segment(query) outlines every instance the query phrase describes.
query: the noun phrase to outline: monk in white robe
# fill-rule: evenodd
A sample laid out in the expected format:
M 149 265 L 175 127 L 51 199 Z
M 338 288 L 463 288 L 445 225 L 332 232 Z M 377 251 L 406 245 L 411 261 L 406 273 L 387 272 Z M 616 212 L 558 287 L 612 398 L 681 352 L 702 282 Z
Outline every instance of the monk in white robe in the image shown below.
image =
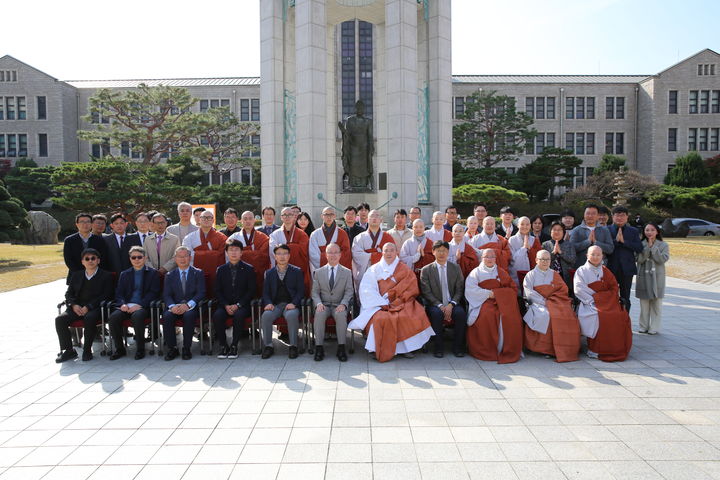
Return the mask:
M 327 207 L 322 210 L 323 225 L 311 234 L 309 240 L 309 257 L 311 273 L 323 266 L 327 263 L 327 258 L 325 252 L 326 247 L 331 243 L 335 243 L 339 246 L 341 251 L 340 264 L 352 270 L 352 257 L 350 241 L 347 233 L 336 225 L 336 210 L 331 207 Z
M 511 236 L 508 242 L 511 253 L 511 259 L 509 268 L 509 272 L 515 282 L 520 286 L 522 285 L 524 276 L 535 267 L 537 252 L 541 250 L 542 246 L 538 238 L 531 236 L 531 229 L 530 218 L 523 216 L 518 221 L 518 232 Z
M 433 242 L 426 236 L 425 226 L 422 219 L 417 219 L 413 221 L 412 231 L 414 235 L 404 242 L 400 252 L 400 260 L 406 264 L 416 275 L 419 278 L 420 271 L 424 266 L 436 261 L 432 251 Z
M 394 241 L 390 235 L 382 231 L 381 226 L 383 216 L 378 210 L 371 210 L 368 216 L 368 229 L 358 234 L 353 241 L 352 250 L 352 267 L 355 283 L 356 292 L 357 291 L 365 271 L 372 265 L 378 262 L 382 257 L 382 248 L 386 244 Z
M 556 357 L 557 362 L 577 361 L 581 343 L 580 338 L 580 329 L 577 317 L 572 309 L 567 286 L 559 273 L 550 268 L 551 254 L 545 250 L 541 250 L 536 255 L 536 266 L 524 277 L 523 286 L 524 295 L 529 303 L 528 309 L 523 318 L 525 322 L 524 337 L 525 347 L 531 351 Z
M 578 316 L 582 335 L 586 336 L 588 340 L 588 356 L 608 362 L 623 361 L 627 358 L 632 346 L 632 335 L 630 319 L 627 312 L 620 304 L 619 289 L 617 281 L 611 272 L 602 263 L 603 254 L 600 247 L 593 245 L 587 250 L 587 262 L 576 270 L 573 282 L 576 298 L 581 302 L 578 308 Z
M 424 309 L 415 299 L 421 293 L 415 275 L 405 263 L 400 261 L 395 243 L 391 241 L 383 246 L 381 260 L 366 270 L 360 285 L 359 294 L 362 307 L 359 316 L 348 325 L 353 329 L 363 329 L 367 335 L 366 350 L 374 352 L 378 361 L 383 362 L 390 361 L 396 354 L 410 354 L 424 345 L 434 334 Z
M 481 232 L 478 231 L 479 227 L 479 221 L 474 215 L 467 218 L 466 224 L 467 228 L 464 233 L 465 241 L 469 242 L 477 235 Z
M 440 211 L 434 211 L 432 218 L 432 225 L 426 232 L 427 237 L 433 244 L 437 241 L 449 242 L 452 238 L 451 232 L 445 229 L 444 226 L 446 219 L 446 214 Z
M 494 249 L 484 249 L 481 264 L 466 278 L 465 295 L 469 305 L 467 337 L 468 351 L 472 356 L 481 360 L 503 363 L 515 363 L 522 357 L 522 320 L 517 301 L 517 287 L 507 272 L 496 265 L 496 255 Z
M 448 261 L 459 265 L 461 269 L 464 279 L 479 265 L 479 260 L 475 250 L 466 240 L 465 234 L 465 230 L 462 225 L 457 224 L 452 227 L 451 233 L 453 237 L 449 244 L 449 252 Z

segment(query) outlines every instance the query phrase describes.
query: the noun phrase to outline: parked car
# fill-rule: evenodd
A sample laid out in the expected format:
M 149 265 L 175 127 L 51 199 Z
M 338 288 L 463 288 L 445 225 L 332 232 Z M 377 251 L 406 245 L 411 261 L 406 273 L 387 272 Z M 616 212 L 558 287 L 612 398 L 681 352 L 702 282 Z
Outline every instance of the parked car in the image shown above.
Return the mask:
M 666 219 L 661 226 L 664 236 L 678 236 L 682 237 L 689 236 L 711 236 L 720 235 L 720 224 L 710 222 L 705 220 L 694 218 L 674 218 L 670 219 Z

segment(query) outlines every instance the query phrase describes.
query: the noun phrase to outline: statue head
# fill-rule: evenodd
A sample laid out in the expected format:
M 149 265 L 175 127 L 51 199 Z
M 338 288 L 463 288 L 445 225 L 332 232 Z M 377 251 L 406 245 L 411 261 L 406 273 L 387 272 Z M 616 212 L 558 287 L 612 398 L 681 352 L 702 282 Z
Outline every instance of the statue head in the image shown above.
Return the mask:
M 361 100 L 357 100 L 355 104 L 355 111 L 357 115 L 362 116 L 364 115 L 365 111 L 365 105 L 363 101 Z

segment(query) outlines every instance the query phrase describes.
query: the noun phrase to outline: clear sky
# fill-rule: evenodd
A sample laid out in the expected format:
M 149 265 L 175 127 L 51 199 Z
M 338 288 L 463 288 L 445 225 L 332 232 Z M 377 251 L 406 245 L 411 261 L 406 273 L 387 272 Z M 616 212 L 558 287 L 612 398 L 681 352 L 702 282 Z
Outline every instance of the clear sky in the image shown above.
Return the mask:
M 9 0 L 3 3 L 2 15 L 3 25 L 0 55 L 9 54 L 62 80 L 232 76 L 259 76 L 259 0 L 71 0 Z M 705 48 L 720 51 L 718 28 L 720 0 L 432 0 L 453 2 L 453 74 L 654 74 Z

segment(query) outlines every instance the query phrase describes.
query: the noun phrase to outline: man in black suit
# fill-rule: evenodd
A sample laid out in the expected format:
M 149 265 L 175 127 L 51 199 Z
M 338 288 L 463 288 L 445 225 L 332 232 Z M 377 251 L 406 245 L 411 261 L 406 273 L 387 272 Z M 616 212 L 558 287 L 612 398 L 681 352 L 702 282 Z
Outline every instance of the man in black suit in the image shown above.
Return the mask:
M 459 265 L 448 261 L 450 247 L 448 243 L 443 241 L 436 241 L 433 245 L 433 251 L 436 261 L 423 267 L 420 274 L 421 290 L 425 304 L 427 313 L 435 334 L 434 338 L 435 342 L 434 356 L 441 359 L 444 355 L 443 334 L 445 322 L 452 320 L 454 324 L 453 337 L 453 352 L 456 357 L 464 357 L 465 335 L 467 327 L 467 316 L 464 308 L 461 303 L 464 295 L 464 279 Z
M 164 341 L 169 350 L 165 357 L 166 362 L 175 359 L 179 354 L 175 332 L 175 322 L 180 319 L 183 323 L 183 343 L 182 360 L 188 360 L 192 358 L 191 351 L 190 353 L 195 323 L 199 317 L 197 304 L 204 299 L 206 294 L 204 273 L 200 270 L 190 265 L 191 255 L 191 249 L 186 246 L 181 246 L 176 249 L 175 260 L 178 267 L 167 274 L 164 281 L 163 298 L 167 309 L 162 315 Z
M 160 280 L 158 271 L 145 265 L 146 254 L 143 247 L 134 246 L 130 248 L 129 255 L 132 267 L 121 272 L 115 294 L 115 310 L 109 317 L 110 330 L 115 344 L 115 352 L 110 356 L 110 360 L 115 360 L 126 355 L 126 350 L 124 345 L 123 324 L 125 320 L 130 319 L 135 333 L 136 349 L 135 360 L 143 359 L 145 355 L 145 320 L 150 316 L 150 303 L 160 298 Z
M 628 210 L 625 206 L 617 205 L 612 210 L 613 224 L 607 227 L 613 240 L 614 250 L 608 257 L 607 267 L 614 275 L 618 281 L 620 297 L 628 313 L 631 305 L 630 294 L 633 276 L 637 274 L 636 255 L 642 252 L 643 248 L 638 229 L 628 224 L 629 214 Z
M 288 358 L 293 359 L 299 355 L 297 346 L 299 323 L 299 306 L 305 290 L 303 272 L 299 267 L 289 264 L 290 254 L 290 247 L 285 244 L 279 244 L 272 249 L 275 257 L 275 267 L 266 272 L 264 284 L 263 299 L 264 310 L 261 317 L 262 340 L 264 347 L 262 354 L 262 359 L 270 358 L 273 354 L 272 338 L 273 324 L 279 317 L 283 316 L 287 323 L 290 344 Z
M 105 240 L 107 253 L 104 265 L 105 269 L 117 274 L 131 267 L 128 254 L 131 246 L 142 246 L 138 234 L 127 234 L 127 221 L 122 213 L 115 213 L 110 218 L 110 225 L 112 233 L 103 235 L 103 239 Z
M 85 269 L 82 263 L 82 252 L 88 248 L 93 248 L 98 251 L 103 258 L 106 250 L 104 241 L 101 236 L 92 234 L 92 216 L 87 213 L 80 213 L 75 216 L 75 221 L 77 232 L 66 237 L 64 241 L 63 252 L 64 260 L 69 272 L 65 283 L 69 284 L 72 273 L 78 271 L 82 271 Z
M 70 330 L 70 323 L 82 319 L 84 331 L 84 340 L 82 360 L 87 361 L 92 360 L 92 344 L 97 332 L 96 326 L 101 320 L 100 303 L 111 299 L 113 292 L 112 276 L 107 272 L 98 268 L 100 257 L 100 252 L 92 248 L 86 248 L 81 255 L 81 260 L 84 270 L 72 272 L 65 297 L 66 311 L 55 319 L 56 330 L 60 344 L 61 352 L 56 359 L 57 364 L 77 357 L 77 353 L 72 346 Z
M 225 251 L 229 261 L 217 268 L 214 289 L 218 308 L 214 311 L 212 319 L 213 326 L 220 343 L 220 351 L 217 358 L 223 359 L 228 358 L 232 359 L 237 358 L 242 322 L 251 315 L 250 302 L 255 295 L 256 283 L 255 268 L 241 260 L 243 248 L 243 243 L 236 239 L 228 239 L 225 245 Z M 232 343 L 228 348 L 225 330 L 227 317 L 232 317 L 233 323 Z

